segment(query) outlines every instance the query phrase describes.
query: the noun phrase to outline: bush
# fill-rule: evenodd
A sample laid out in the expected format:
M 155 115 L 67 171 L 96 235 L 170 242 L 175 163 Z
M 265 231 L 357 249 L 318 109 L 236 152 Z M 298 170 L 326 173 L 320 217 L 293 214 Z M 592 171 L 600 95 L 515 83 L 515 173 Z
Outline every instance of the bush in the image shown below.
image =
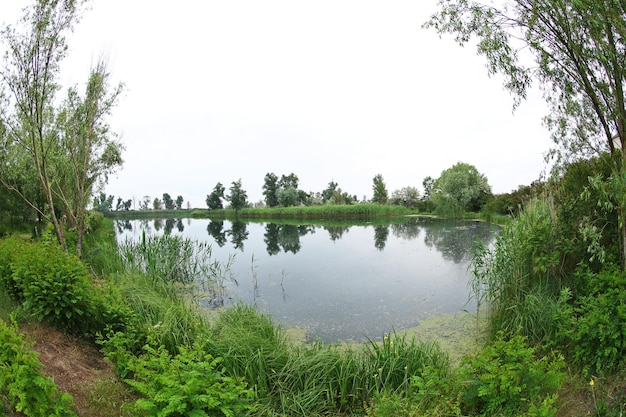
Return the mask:
M 64 252 L 58 245 L 51 243 L 24 243 L 18 250 L 14 252 L 10 266 L 15 291 L 23 302 L 22 307 L 26 313 L 34 316 L 40 321 L 45 320 L 58 327 L 77 333 L 82 334 L 88 331 L 93 323 L 90 322 L 95 315 L 93 300 L 93 290 L 86 266 L 74 255 Z
M 218 368 L 223 360 L 204 353 L 200 344 L 196 344 L 190 349 L 181 346 L 179 354 L 173 356 L 162 346 L 156 349 L 148 345 L 145 346 L 145 354 L 130 360 L 129 367 L 134 379 L 126 379 L 128 383 L 146 397 L 136 401 L 136 409 L 149 415 L 162 417 L 169 416 L 239 416 L 252 410 L 251 400 L 254 392 L 246 388 L 244 380 L 225 376 Z
M 559 344 L 575 363 L 581 366 L 584 374 L 588 376 L 592 373 L 610 373 L 625 364 L 626 352 L 626 293 L 624 289 L 626 285 L 626 274 L 615 267 L 601 271 L 596 274 L 587 270 L 577 272 L 577 279 L 580 295 L 574 299 L 570 290 L 563 290 L 562 297 L 565 307 L 559 310 L 557 316 L 559 332 L 557 334 L 557 340 Z
M 41 364 L 38 359 L 36 351 L 32 351 L 15 328 L 0 320 L 0 406 L 5 398 L 10 406 L 25 416 L 42 417 L 56 416 L 61 417 L 77 416 L 73 410 L 73 399 L 68 393 L 60 393 L 52 380 L 42 375 L 39 371 Z
M 10 237 L 0 241 L 0 284 L 14 300 L 21 300 L 23 297 L 23 291 L 20 285 L 14 279 L 12 264 L 17 255 L 22 252 L 27 244 L 26 240 L 16 237 Z
M 463 404 L 467 412 L 476 412 L 488 416 L 517 416 L 521 414 L 546 416 L 556 416 L 554 404 L 556 397 L 555 391 L 561 386 L 565 376 L 562 371 L 564 364 L 562 358 L 556 355 L 538 357 L 534 349 L 526 344 L 526 339 L 521 336 L 515 336 L 507 340 L 500 334 L 498 339 L 489 345 L 474 358 L 465 360 L 461 371 L 464 379 L 468 381 L 463 396 Z

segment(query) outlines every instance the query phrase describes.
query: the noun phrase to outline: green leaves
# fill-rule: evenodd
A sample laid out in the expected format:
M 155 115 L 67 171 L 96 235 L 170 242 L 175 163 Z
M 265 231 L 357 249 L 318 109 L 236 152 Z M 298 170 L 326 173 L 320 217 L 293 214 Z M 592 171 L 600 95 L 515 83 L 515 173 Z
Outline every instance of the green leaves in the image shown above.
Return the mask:
M 59 392 L 53 381 L 39 372 L 40 364 L 35 351 L 31 350 L 15 327 L 9 326 L 0 319 L 0 404 L 5 397 L 11 407 L 26 416 L 39 417 L 43 416 L 62 417 L 76 416 L 73 407 L 73 398 L 68 394 Z
M 487 199 L 491 194 L 491 189 L 485 176 L 479 173 L 477 169 L 472 165 L 460 162 L 443 171 L 438 179 L 434 182 L 432 192 L 432 198 L 437 206 L 437 210 L 444 213 L 455 216 L 461 214 L 465 211 L 479 211 L 482 206 L 486 203 Z
M 564 363 L 561 357 L 556 355 L 538 357 L 534 349 L 526 344 L 525 338 L 516 336 L 506 339 L 501 333 L 498 339 L 488 346 L 474 358 L 465 361 L 463 370 L 464 376 L 468 382 L 464 397 L 465 406 L 486 416 L 516 416 L 532 408 L 548 408 L 549 413 L 544 415 L 556 415 L 556 409 L 552 407 L 545 407 L 544 402 L 553 403 L 555 398 L 553 393 L 557 390 L 566 376 L 562 371 Z
M 204 352 L 200 344 L 196 344 L 191 348 L 179 347 L 180 353 L 172 357 L 164 347 L 154 348 L 149 345 L 144 346 L 145 354 L 130 360 L 129 369 L 133 374 L 133 379 L 126 379 L 128 383 L 146 397 L 137 401 L 135 405 L 138 410 L 145 411 L 148 415 L 161 417 L 170 416 L 237 416 L 252 410 L 251 400 L 253 396 L 253 390 L 247 389 L 244 380 L 226 376 L 218 368 L 223 360 L 212 356 Z

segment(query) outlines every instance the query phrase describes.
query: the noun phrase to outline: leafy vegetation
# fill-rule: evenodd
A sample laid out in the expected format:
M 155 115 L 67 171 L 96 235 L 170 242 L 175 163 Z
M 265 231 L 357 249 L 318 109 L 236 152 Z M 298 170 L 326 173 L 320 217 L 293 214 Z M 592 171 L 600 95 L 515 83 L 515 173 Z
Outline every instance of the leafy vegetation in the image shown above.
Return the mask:
M 52 379 L 44 376 L 39 371 L 41 365 L 36 354 L 28 345 L 15 327 L 7 325 L 4 321 L 0 319 L 0 413 L 7 406 L 25 416 L 38 417 L 48 416 L 63 417 L 75 416 L 73 400 L 71 396 L 65 393 L 59 392 Z

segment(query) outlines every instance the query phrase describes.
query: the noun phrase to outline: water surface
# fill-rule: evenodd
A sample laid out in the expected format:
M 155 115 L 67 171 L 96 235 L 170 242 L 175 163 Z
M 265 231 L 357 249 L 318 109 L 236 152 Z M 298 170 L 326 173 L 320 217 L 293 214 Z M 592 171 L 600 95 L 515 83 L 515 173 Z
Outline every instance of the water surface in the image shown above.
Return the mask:
M 236 283 L 230 286 L 230 303 L 238 300 L 256 305 L 286 327 L 300 327 L 306 330 L 308 339 L 319 338 L 324 341 L 377 339 L 392 329 L 399 330 L 415 326 L 423 319 L 439 315 L 475 310 L 475 303 L 468 302 L 469 291 L 467 286 L 472 253 L 477 237 L 486 243 L 492 242 L 498 227 L 482 222 L 445 220 L 421 217 L 408 217 L 385 224 L 330 225 L 254 223 L 192 219 L 144 220 L 120 221 L 118 225 L 118 239 L 139 239 L 143 230 L 153 234 L 171 233 L 208 242 L 212 245 L 214 258 L 225 263 L 232 258 L 231 272 Z

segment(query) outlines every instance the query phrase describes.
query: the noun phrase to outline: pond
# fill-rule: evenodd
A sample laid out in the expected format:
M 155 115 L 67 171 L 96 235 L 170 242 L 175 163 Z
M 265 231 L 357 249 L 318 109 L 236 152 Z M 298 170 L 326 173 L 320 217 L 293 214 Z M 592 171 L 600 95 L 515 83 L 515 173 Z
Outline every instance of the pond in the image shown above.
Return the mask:
M 229 287 L 230 303 L 238 301 L 255 304 L 263 311 L 270 313 L 275 321 L 288 328 L 297 327 L 305 330 L 308 340 L 319 339 L 326 342 L 378 339 L 385 333 L 415 326 L 422 320 L 439 315 L 476 310 L 476 305 L 469 298 L 468 282 L 473 251 L 477 238 L 488 244 L 496 237 L 499 227 L 485 222 L 444 220 L 425 217 L 406 217 L 385 222 L 346 224 L 308 224 L 226 221 L 203 219 L 173 219 L 117 221 L 118 240 L 139 239 L 144 231 L 148 234 L 179 234 L 185 237 L 209 243 L 212 248 L 213 258 L 225 264 L 231 260 L 230 271 L 234 279 Z

